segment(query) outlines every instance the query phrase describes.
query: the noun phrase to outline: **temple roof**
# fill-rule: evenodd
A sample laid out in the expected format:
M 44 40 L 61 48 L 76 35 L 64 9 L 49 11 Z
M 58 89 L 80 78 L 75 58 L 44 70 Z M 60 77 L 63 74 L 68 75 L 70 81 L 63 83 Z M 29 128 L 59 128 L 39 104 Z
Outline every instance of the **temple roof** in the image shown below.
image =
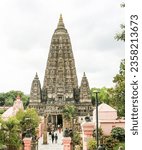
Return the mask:
M 8 119 L 8 118 L 13 116 L 13 107 L 8 108 L 4 113 L 3 113 L 1 117 L 5 120 Z
M 23 103 L 20 98 L 20 96 L 17 96 L 16 101 L 15 100 L 13 106 L 9 108 L 3 113 L 1 117 L 6 120 L 10 117 L 15 116 L 17 112 L 21 109 L 22 110 L 24 110 Z
M 98 106 L 98 111 L 110 111 L 108 112 L 113 111 L 118 111 L 116 110 L 110 106 L 105 103 L 103 103 Z

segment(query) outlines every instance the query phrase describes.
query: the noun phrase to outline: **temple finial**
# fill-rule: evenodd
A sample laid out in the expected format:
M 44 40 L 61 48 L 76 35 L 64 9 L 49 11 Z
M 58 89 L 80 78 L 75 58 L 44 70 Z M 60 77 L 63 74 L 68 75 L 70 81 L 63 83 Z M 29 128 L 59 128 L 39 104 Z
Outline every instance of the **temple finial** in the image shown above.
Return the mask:
M 60 16 L 57 28 L 64 28 L 65 27 L 63 21 L 62 14 L 60 14 Z
M 39 79 L 37 72 L 36 71 L 35 79 Z
M 85 77 L 86 76 L 85 71 L 83 75 Z
M 16 98 L 16 100 L 20 100 L 20 95 L 18 94 Z

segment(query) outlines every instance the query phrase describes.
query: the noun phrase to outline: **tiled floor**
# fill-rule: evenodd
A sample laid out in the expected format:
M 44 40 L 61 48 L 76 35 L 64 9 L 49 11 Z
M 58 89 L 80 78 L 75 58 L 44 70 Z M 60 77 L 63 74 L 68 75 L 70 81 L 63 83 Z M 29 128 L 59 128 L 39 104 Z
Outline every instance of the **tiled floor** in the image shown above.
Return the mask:
M 40 138 L 38 144 L 38 150 L 63 150 L 62 140 L 63 138 L 63 134 L 58 132 L 54 132 L 57 133 L 58 137 L 58 139 L 57 143 L 54 142 L 53 144 L 51 141 L 51 135 L 50 137 L 48 133 L 47 132 L 48 138 L 48 144 L 46 145 L 41 144 L 43 143 L 43 137 Z

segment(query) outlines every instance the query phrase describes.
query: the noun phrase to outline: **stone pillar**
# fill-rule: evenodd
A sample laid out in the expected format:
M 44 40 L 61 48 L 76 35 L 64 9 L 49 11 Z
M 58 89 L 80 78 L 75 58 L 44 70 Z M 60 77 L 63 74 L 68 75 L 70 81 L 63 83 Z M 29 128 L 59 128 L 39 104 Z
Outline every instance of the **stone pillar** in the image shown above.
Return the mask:
M 53 120 L 53 114 L 51 117 L 51 123 L 53 124 L 54 123 Z
M 56 129 L 57 127 L 57 114 L 56 116 Z
M 23 139 L 24 145 L 24 150 L 31 150 L 31 147 L 32 137 L 30 138 L 25 138 Z
M 83 150 L 87 150 L 87 143 L 88 139 L 93 137 L 92 134 L 93 136 L 93 131 L 95 127 L 95 124 L 92 122 L 86 122 L 81 124 L 83 136 Z
M 48 142 L 47 137 L 47 116 L 48 118 L 47 113 L 44 117 L 44 125 L 43 138 L 43 144 L 48 144 L 48 143 L 47 140 Z
M 71 139 L 71 137 L 64 137 L 63 140 L 63 150 L 72 150 Z
M 38 138 L 42 137 L 42 124 L 41 121 L 37 129 L 37 136 Z

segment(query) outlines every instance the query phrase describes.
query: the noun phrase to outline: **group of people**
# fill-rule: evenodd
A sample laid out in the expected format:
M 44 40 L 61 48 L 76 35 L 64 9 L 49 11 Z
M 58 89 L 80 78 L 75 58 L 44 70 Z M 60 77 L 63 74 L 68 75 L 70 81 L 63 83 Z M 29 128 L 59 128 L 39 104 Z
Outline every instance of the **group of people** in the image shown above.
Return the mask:
M 54 130 L 53 132 L 49 132 L 49 136 L 50 134 L 51 136 L 52 143 L 54 143 L 54 139 L 56 144 L 57 143 L 58 137 L 57 133 L 54 133 Z

